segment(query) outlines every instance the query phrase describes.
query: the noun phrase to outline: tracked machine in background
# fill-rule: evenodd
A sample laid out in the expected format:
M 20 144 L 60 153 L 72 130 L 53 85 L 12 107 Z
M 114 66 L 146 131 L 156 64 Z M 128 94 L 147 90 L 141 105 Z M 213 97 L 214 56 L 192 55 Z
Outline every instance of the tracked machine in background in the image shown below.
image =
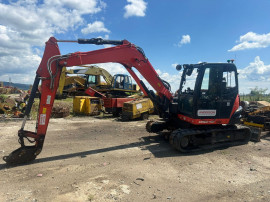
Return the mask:
M 109 94 L 115 97 L 118 96 L 127 96 L 139 92 L 139 88 L 136 84 L 132 84 L 131 76 L 124 74 L 116 74 L 113 76 L 106 70 L 102 68 L 95 65 L 81 65 L 80 68 L 72 69 L 67 70 L 67 68 L 63 66 L 62 72 L 60 76 L 59 86 L 57 92 L 58 97 L 66 97 L 65 95 L 75 96 L 82 95 L 86 95 L 85 90 L 90 87 L 100 92 L 104 93 Z M 105 82 L 102 81 L 102 77 L 103 79 Z
M 100 38 L 88 39 L 81 39 L 74 41 L 68 41 L 82 44 L 94 44 L 98 45 L 109 44 L 116 46 L 87 52 L 77 52 L 65 55 L 61 55 L 57 42 L 68 42 L 61 40 L 57 40 L 52 37 L 47 42 L 42 60 L 37 72 L 25 114 L 25 118 L 21 128 L 18 132 L 20 147 L 9 155 L 2 158 L 9 164 L 16 164 L 28 162 L 34 160 L 42 150 L 50 117 L 51 112 L 59 82 L 61 68 L 80 65 L 113 62 L 122 64 L 136 81 L 143 93 L 151 99 L 160 117 L 164 121 L 149 121 L 146 127 L 148 132 L 159 132 L 165 130 L 169 131 L 170 135 L 170 143 L 178 150 L 185 152 L 196 151 L 205 147 L 220 145 L 243 144 L 249 141 L 251 134 L 249 128 L 237 125 L 240 119 L 241 109 L 239 106 L 238 83 L 236 66 L 231 63 L 204 63 L 192 65 L 183 65 L 183 71 L 177 96 L 173 96 L 170 90 L 170 85 L 165 81 L 161 79 L 145 55 L 142 49 L 126 40 L 119 41 L 111 40 L 104 40 Z M 40 101 L 40 105 L 36 127 L 36 132 L 26 131 L 24 129 L 40 80 L 42 80 L 41 86 L 42 90 Z M 153 88 L 156 92 L 149 90 L 133 71 L 134 66 Z M 26 145 L 24 140 L 29 140 L 35 144 Z M 176 67 L 180 71 L 180 64 Z

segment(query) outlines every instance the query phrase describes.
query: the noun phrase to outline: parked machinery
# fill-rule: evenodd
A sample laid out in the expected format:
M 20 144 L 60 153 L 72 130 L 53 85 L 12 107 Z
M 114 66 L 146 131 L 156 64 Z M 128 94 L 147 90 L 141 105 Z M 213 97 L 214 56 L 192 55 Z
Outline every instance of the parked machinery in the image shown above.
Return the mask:
M 90 87 L 99 91 L 100 92 L 112 94 L 115 96 L 126 96 L 134 93 L 138 93 L 139 89 L 137 85 L 132 83 L 131 77 L 125 74 L 117 74 L 113 76 L 106 70 L 102 68 L 95 65 L 83 65 L 79 67 L 81 68 L 71 69 L 67 70 L 67 67 L 63 67 L 60 77 L 59 86 L 57 92 L 58 97 L 66 97 L 66 95 L 76 96 L 77 95 L 85 95 L 85 90 Z M 103 79 L 105 82 L 102 81 L 102 77 Z
M 100 99 L 96 97 L 84 96 L 75 96 L 73 99 L 73 113 L 79 115 L 99 115 L 101 110 L 102 110 L 102 104 Z
M 102 99 L 104 112 L 110 113 L 114 115 L 113 116 L 117 117 L 118 116 L 122 113 L 122 110 L 124 103 L 134 100 L 140 96 L 139 94 L 135 94 L 130 96 L 121 96 L 117 93 L 118 94 L 114 94 L 118 91 L 113 91 L 112 94 L 108 94 L 108 90 L 106 94 L 103 94 L 94 89 L 90 87 L 85 91 L 86 94 L 91 96 L 93 97 L 97 97 Z M 109 92 L 111 92 L 110 90 Z
M 142 120 L 148 119 L 149 115 L 154 113 L 154 107 L 153 103 L 150 98 L 140 98 L 138 99 L 126 102 L 123 105 L 121 117 L 123 121 L 133 120 L 134 119 L 139 118 L 144 119 Z
M 265 131 L 267 133 L 270 129 L 270 108 L 269 103 L 261 101 L 257 101 L 262 102 L 267 105 L 259 107 L 257 102 L 255 102 L 250 103 L 246 101 L 244 102 L 241 101 L 241 105 L 243 106 L 244 110 L 242 114 L 242 120 L 243 124 L 247 126 L 251 129 L 252 135 L 251 140 L 257 142 L 259 142 L 261 138 L 266 134 L 261 132 Z
M 18 132 L 20 147 L 9 155 L 2 158 L 9 164 L 15 164 L 28 162 L 34 160 L 41 151 L 43 147 L 52 107 L 59 82 L 61 68 L 64 67 L 111 62 L 116 62 L 122 64 L 136 81 L 143 93 L 151 99 L 160 117 L 164 121 L 149 121 L 146 127 L 148 132 L 158 132 L 165 130 L 170 131 L 170 143 L 178 150 L 182 152 L 198 151 L 206 146 L 211 147 L 220 145 L 243 144 L 249 141 L 251 134 L 249 127 L 236 125 L 240 120 L 241 108 L 239 108 L 238 79 L 236 66 L 232 63 L 205 63 L 177 66 L 178 71 L 183 69 L 177 97 L 173 97 L 171 92 L 169 83 L 161 79 L 145 55 L 142 49 L 126 40 L 121 41 L 109 40 L 104 40 L 100 38 L 88 39 L 81 39 L 74 41 L 68 41 L 83 44 L 94 44 L 98 45 L 107 44 L 115 45 L 117 46 L 86 52 L 77 52 L 66 55 L 61 55 L 57 42 L 67 42 L 62 40 L 57 40 L 52 37 L 47 42 L 42 60 L 37 72 L 25 114 L 25 117 L 21 128 Z M 42 90 L 40 101 L 39 113 L 35 132 L 28 131 L 24 130 L 27 117 L 29 115 L 38 86 L 40 80 L 42 80 L 41 86 Z M 131 68 L 135 67 L 154 89 L 157 94 L 147 88 Z M 35 144 L 26 147 L 25 141 L 31 139 Z

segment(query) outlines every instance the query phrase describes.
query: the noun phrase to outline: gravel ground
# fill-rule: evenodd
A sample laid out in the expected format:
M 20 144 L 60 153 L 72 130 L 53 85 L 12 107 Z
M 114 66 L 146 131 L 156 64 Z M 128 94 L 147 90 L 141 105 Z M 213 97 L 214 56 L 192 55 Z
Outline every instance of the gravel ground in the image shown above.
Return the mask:
M 0 166 L 0 201 L 106 201 L 270 201 L 270 137 L 266 136 L 259 144 L 251 142 L 245 145 L 186 155 L 177 152 L 161 136 L 147 133 L 145 129 L 146 121 L 120 122 L 113 118 L 108 117 L 103 119 L 91 117 L 75 117 L 71 118 L 51 119 L 48 130 L 43 150 L 33 163 L 9 168 L 1 159 Z M 20 128 L 21 121 L 0 122 L 0 152 L 1 156 L 7 155 L 19 146 L 17 142 L 17 132 Z M 28 121 L 25 129 L 34 131 L 35 121 Z

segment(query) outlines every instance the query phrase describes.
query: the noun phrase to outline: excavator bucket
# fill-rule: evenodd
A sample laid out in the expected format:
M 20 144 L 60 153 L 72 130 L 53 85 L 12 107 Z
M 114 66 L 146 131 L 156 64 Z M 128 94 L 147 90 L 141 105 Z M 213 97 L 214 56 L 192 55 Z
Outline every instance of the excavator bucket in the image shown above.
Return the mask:
M 3 159 L 8 165 L 14 165 L 27 163 L 33 161 L 40 152 L 40 148 L 39 150 L 36 146 L 23 146 L 25 147 L 21 147 L 15 150 L 7 156 L 4 156 Z

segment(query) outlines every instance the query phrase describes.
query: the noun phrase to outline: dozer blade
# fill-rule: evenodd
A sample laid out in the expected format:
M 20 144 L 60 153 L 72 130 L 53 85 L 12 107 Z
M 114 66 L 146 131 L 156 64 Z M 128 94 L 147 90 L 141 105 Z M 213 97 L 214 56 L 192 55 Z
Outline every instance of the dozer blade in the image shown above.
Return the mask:
M 244 125 L 250 129 L 251 131 L 251 141 L 256 142 L 260 142 L 262 130 L 263 130 L 263 126 L 262 124 L 258 124 L 249 122 L 244 122 Z
M 251 131 L 251 141 L 256 142 L 260 142 L 262 129 L 260 128 L 253 127 L 249 127 Z
M 25 147 L 21 147 L 15 150 L 11 153 L 10 152 L 9 156 L 4 156 L 3 159 L 8 165 L 14 165 L 27 163 L 33 161 L 40 152 L 40 151 L 37 147 L 33 146 L 23 146 Z

